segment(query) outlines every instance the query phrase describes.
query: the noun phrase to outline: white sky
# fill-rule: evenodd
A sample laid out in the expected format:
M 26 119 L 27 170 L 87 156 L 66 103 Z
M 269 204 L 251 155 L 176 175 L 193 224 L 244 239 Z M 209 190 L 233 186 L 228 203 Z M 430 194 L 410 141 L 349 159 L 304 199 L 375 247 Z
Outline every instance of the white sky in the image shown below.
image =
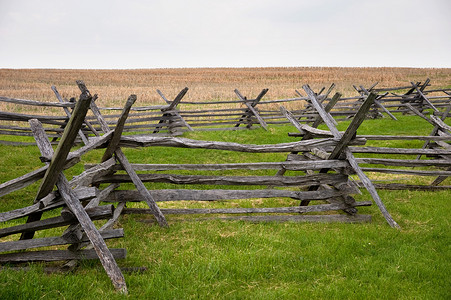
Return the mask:
M 51 0 L 0 0 L 0 68 L 148 68 L 203 67 L 330 66 L 356 67 L 373 66 L 414 67 L 451 67 L 451 0 L 446 0 L 272 0 L 146 0 L 83 0 L 73 1 Z

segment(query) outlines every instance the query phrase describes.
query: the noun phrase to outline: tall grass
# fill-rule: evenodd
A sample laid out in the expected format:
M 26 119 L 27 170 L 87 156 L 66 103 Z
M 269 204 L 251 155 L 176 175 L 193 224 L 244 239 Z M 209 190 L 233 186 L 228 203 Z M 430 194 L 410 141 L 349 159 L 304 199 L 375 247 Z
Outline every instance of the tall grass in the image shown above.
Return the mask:
M 91 92 L 99 95 L 99 106 L 121 106 L 130 94 L 136 94 L 138 98 L 136 106 L 164 103 L 155 90 L 160 89 L 170 98 L 175 97 L 180 90 L 186 87 L 190 88 L 183 101 L 237 100 L 233 90 L 237 88 L 246 96 L 255 98 L 263 88 L 270 88 L 264 99 L 279 99 L 296 97 L 295 89 L 301 89 L 303 84 L 310 84 L 314 90 L 318 90 L 324 86 L 328 87 L 332 82 L 337 85 L 336 90 L 340 92 L 345 96 L 355 96 L 356 92 L 351 85 L 360 85 L 369 86 L 378 81 L 380 87 L 390 87 L 408 85 L 410 81 L 424 81 L 427 77 L 431 78 L 433 86 L 440 87 L 451 87 L 451 69 L 388 68 L 330 68 L 295 67 L 291 68 L 210 68 L 188 69 L 148 69 L 126 70 L 67 70 L 45 69 L 18 70 L 12 69 L 0 69 L 0 95 L 4 96 L 44 101 L 57 101 L 49 86 L 55 85 L 64 98 L 77 97 L 80 93 L 74 80 L 84 80 Z

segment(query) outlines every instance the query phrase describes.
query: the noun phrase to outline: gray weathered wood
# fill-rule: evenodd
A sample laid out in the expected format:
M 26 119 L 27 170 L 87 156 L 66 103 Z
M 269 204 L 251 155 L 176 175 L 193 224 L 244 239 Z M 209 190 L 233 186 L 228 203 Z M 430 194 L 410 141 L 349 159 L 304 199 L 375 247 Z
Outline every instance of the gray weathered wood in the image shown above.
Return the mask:
M 0 97 L 0 102 L 6 102 L 23 105 L 37 106 L 42 107 L 56 107 L 71 108 L 75 106 L 75 104 L 70 102 L 64 102 L 64 101 L 60 103 L 56 102 L 45 102 L 32 100 L 18 99 L 1 96 Z
M 381 183 L 374 183 L 375 187 L 379 189 L 394 190 L 412 190 L 433 191 L 443 191 L 441 190 L 449 191 L 451 188 L 451 186 L 444 186 L 424 185 L 412 185 L 408 184 L 392 183 L 385 184 Z
M 60 216 L 59 217 L 55 217 L 37 221 L 22 224 L 10 227 L 2 228 L 0 230 L 0 237 L 8 236 L 8 235 L 25 232 L 35 231 L 58 227 L 64 226 L 78 222 L 73 218 L 65 219 Z M 91 219 L 93 220 L 110 218 L 113 213 L 113 207 L 110 205 L 106 205 L 104 206 L 100 206 L 86 210 L 86 212 Z
M 371 158 L 356 158 L 356 161 L 360 164 L 379 164 L 389 166 L 417 167 L 424 166 L 447 167 L 451 167 L 451 161 L 449 160 L 436 159 L 422 160 L 395 159 Z
M 257 98 L 251 101 L 250 105 L 255 108 L 255 107 L 261 100 L 266 93 L 267 93 L 268 89 L 263 89 L 257 97 Z M 250 111 L 248 108 L 245 112 L 245 114 L 241 115 L 241 117 L 235 127 L 239 127 L 246 117 L 248 119 L 250 116 Z M 237 89 L 236 92 L 238 96 L 241 100 L 244 99 L 247 101 L 241 94 Z
M 318 174 L 307 176 L 214 176 L 192 175 L 158 174 L 139 174 L 139 180 L 145 182 L 159 182 L 177 184 L 201 184 L 224 185 L 259 185 L 282 186 L 316 185 L 323 184 L 334 184 L 347 181 L 347 176 L 340 174 Z M 120 183 L 131 182 L 133 179 L 128 175 L 111 175 L 98 178 L 94 180 L 94 184 L 109 183 Z
M 177 189 L 170 190 L 166 189 L 162 190 L 154 190 L 152 191 L 156 201 L 178 201 L 182 200 L 191 201 L 209 201 L 228 200 L 239 199 L 262 198 L 276 198 L 285 197 L 300 200 L 322 200 L 358 192 L 356 188 L 348 186 L 338 190 L 332 189 L 328 190 L 306 191 L 301 191 L 279 190 L 275 189 L 267 190 L 235 190 L 217 189 L 205 190 Z M 117 190 L 110 194 L 104 201 L 125 202 L 131 202 L 144 201 L 137 191 L 129 191 Z
M 60 237 L 46 237 L 48 238 L 43 238 L 26 240 L 12 241 L 0 243 L 0 252 L 24 250 L 35 248 L 69 244 L 79 242 L 79 240 L 75 239 L 71 239 Z M 101 233 L 102 239 L 110 239 L 123 237 L 124 233 L 123 229 L 112 229 L 114 230 L 105 231 Z M 89 240 L 85 234 L 80 241 L 83 242 L 88 242 Z
M 401 148 L 379 147 L 374 147 L 367 146 L 363 147 L 348 147 L 354 153 L 363 153 L 386 154 L 390 154 L 413 155 L 419 155 L 417 154 L 426 155 L 451 155 L 451 150 L 441 149 L 431 149 Z M 332 149 L 326 147 L 325 149 L 328 151 Z
M 314 148 L 334 147 L 339 142 L 335 139 L 330 139 L 312 140 L 265 145 L 240 144 L 236 143 L 211 141 L 201 141 L 184 138 L 165 137 L 143 136 L 122 136 L 119 146 L 124 147 L 147 147 L 152 146 L 175 147 L 185 148 L 206 149 L 222 150 L 242 152 L 260 153 L 283 152 L 298 152 L 309 151 Z M 352 143 L 361 145 L 365 144 L 365 140 L 359 139 L 354 139 Z
M 10 262 L 23 262 L 46 261 L 52 261 L 75 260 L 73 259 L 79 260 L 98 259 L 97 253 L 93 250 L 83 250 L 75 252 L 67 250 L 46 250 L 44 251 L 38 251 L 22 252 L 3 254 L 0 255 L 0 262 Z M 112 257 L 116 259 L 125 259 L 126 255 L 126 249 L 111 249 Z
M 218 220 L 237 221 L 260 222 L 306 222 L 313 223 L 311 222 L 328 223 L 334 222 L 345 223 L 352 223 L 371 222 L 371 215 L 363 215 L 359 214 L 354 216 L 333 214 L 334 215 L 261 215 L 243 216 L 239 216 L 213 217 L 206 217 L 185 219 L 185 221 L 199 221 Z M 148 220 L 142 221 L 144 222 Z
M 235 208 L 213 209 L 161 209 L 166 214 L 178 214 L 176 215 L 185 214 L 238 214 L 261 213 L 301 213 L 320 212 L 329 211 L 342 210 L 348 207 L 345 203 L 336 203 L 332 204 L 323 204 L 308 206 L 281 207 L 261 208 Z M 140 214 L 151 213 L 149 209 L 129 208 L 125 208 L 123 214 L 129 214 L 133 213 L 136 214 Z M 373 203 L 370 200 L 365 202 L 356 202 L 355 206 L 369 206 Z
M 355 137 L 357 130 L 364 120 L 365 120 L 366 114 L 373 102 L 377 95 L 373 93 L 370 93 L 365 101 L 359 109 L 358 113 L 354 117 L 344 134 L 342 135 L 337 131 L 333 134 L 336 138 L 340 137 L 340 140 L 338 144 L 331 153 L 329 159 L 336 159 L 340 157 L 346 147 L 348 146 L 350 141 Z
M 395 169 L 377 168 L 361 167 L 362 171 L 369 172 L 385 173 L 390 174 L 405 174 L 409 175 L 426 176 L 451 176 L 451 171 L 429 170 L 413 170 Z
M 64 206 L 64 201 L 58 196 L 56 192 L 52 192 L 47 196 L 40 200 L 39 202 L 29 206 L 1 213 L 0 214 L 0 222 L 3 222 L 27 216 L 35 212 L 42 212 L 59 207 Z M 94 198 L 96 195 L 95 188 L 79 188 L 74 191 L 80 200 L 86 200 Z
M 345 150 L 347 160 L 355 171 L 363 184 L 368 191 L 379 208 L 379 209 L 390 226 L 399 229 L 400 227 L 391 216 L 379 196 L 374 186 L 371 182 L 369 178 L 365 175 L 357 163 L 352 153 L 349 149 Z
M 96 165 L 92 168 L 89 169 L 85 171 L 79 175 L 74 177 L 70 182 L 71 186 L 74 187 L 83 186 L 87 186 L 91 184 L 93 180 L 94 177 L 106 175 L 112 170 L 112 168 L 115 164 L 116 163 L 114 158 L 111 158 L 101 163 Z
M 315 170 L 329 167 L 330 168 L 334 167 L 337 168 L 348 167 L 349 165 L 346 161 L 340 160 L 324 160 L 322 161 L 296 161 L 274 162 L 243 163 L 210 164 L 131 164 L 135 171 L 155 171 L 178 170 L 207 170 L 211 171 L 224 170 L 240 170 L 244 169 L 249 170 L 278 169 L 282 167 L 288 170 L 296 171 L 307 170 Z M 115 171 L 122 170 L 124 169 L 121 165 L 117 164 L 111 169 Z M 97 166 L 93 164 L 84 165 L 88 170 Z
M 0 197 L 2 196 L 23 188 L 37 181 L 43 177 L 48 167 L 49 166 L 45 166 L 26 174 L 6 182 L 0 184 Z

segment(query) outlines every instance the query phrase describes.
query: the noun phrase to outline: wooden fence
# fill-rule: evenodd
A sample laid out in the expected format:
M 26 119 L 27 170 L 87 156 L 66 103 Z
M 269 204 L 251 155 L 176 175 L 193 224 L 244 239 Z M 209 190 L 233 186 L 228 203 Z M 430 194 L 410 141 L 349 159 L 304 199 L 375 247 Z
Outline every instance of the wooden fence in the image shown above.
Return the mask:
M 304 87 L 319 116 L 313 122 L 313 128 L 323 122 L 328 125 L 333 137 L 314 139 L 309 131 L 301 141 L 269 145 L 253 145 L 222 142 L 190 140 L 185 138 L 144 135 L 122 136 L 126 121 L 136 97 L 130 96 L 118 118 L 114 131 L 110 128 L 83 82 L 77 82 L 82 93 L 74 107 L 57 147 L 54 151 L 42 123 L 35 118 L 29 121 L 32 132 L 40 151 L 45 167 L 0 185 L 0 196 L 19 190 L 41 179 L 41 183 L 32 205 L 0 214 L 0 222 L 27 217 L 27 223 L 0 229 L 0 237 L 21 233 L 20 241 L 0 242 L 0 252 L 20 251 L 0 255 L 0 262 L 14 262 L 72 260 L 99 258 L 106 272 L 117 290 L 126 293 L 127 289 L 123 275 L 115 260 L 125 257 L 125 249 L 108 249 L 104 239 L 122 237 L 123 230 L 110 230 L 122 213 L 150 213 L 160 226 L 168 226 L 165 214 L 212 214 L 253 221 L 280 220 L 309 221 L 340 221 L 351 222 L 368 221 L 370 216 L 357 214 L 356 207 L 372 205 L 371 201 L 358 202 L 351 196 L 359 192 L 355 184 L 349 180 L 349 174 L 357 174 L 391 227 L 399 228 L 386 209 L 375 188 L 363 172 L 350 150 L 352 146 L 365 144 L 365 140 L 356 136 L 357 130 L 377 96 L 371 92 L 360 108 L 347 130 L 343 133 L 338 132 L 328 111 L 330 106 L 323 108 L 317 95 L 308 86 Z M 287 153 L 289 159 L 281 162 L 263 161 L 245 163 L 181 164 L 130 164 L 121 147 L 155 147 L 174 147 L 255 153 Z M 161 201 L 206 201 L 255 199 L 286 198 L 291 199 L 291 206 L 267 205 L 262 207 L 170 209 L 160 209 L 157 203 Z M 106 149 L 98 164 L 88 166 L 83 173 L 68 181 L 62 171 L 74 165 L 84 153 L 102 147 Z M 100 129 L 98 136 L 88 139 L 85 146 L 71 152 L 71 148 L 77 135 L 83 134 L 80 130 L 85 123 L 88 107 L 96 118 Z M 70 225 L 61 236 L 40 238 L 34 238 L 34 233 L 39 230 Z M 148 190 L 143 182 L 161 182 L 183 188 Z M 53 250 L 27 251 L 31 248 L 70 244 L 69 250 Z M 43 212 L 63 206 L 60 216 L 42 220 Z M 127 201 L 144 201 L 149 209 L 124 208 Z M 118 185 L 131 181 L 135 188 L 130 190 L 117 190 Z M 108 223 L 97 229 L 92 220 L 108 218 Z M 325 160 L 314 154 L 322 151 L 331 153 Z M 261 175 L 257 170 L 274 170 L 274 175 Z M 118 202 L 116 208 L 110 205 L 99 205 L 104 202 Z M 200 189 L 185 188 L 191 184 L 202 185 Z M 234 170 L 245 170 L 245 174 L 236 175 Z M 98 189 L 99 184 L 109 184 L 104 189 Z M 283 176 L 286 171 L 294 172 L 289 176 Z M 238 190 L 227 186 L 242 186 Z M 191 174 L 178 174 L 181 170 Z M 81 201 L 89 201 L 84 207 Z M 53 191 L 56 184 L 57 192 Z M 285 115 L 292 116 L 285 111 Z
M 376 183 L 375 186 L 382 189 L 438 190 L 450 190 L 451 186 L 440 185 L 443 181 L 451 175 L 451 127 L 443 122 L 450 114 L 451 106 L 449 103 L 444 112 L 435 111 L 430 117 L 426 116 L 411 104 L 407 103 L 406 108 L 431 124 L 434 128 L 429 136 L 419 136 L 415 135 L 409 136 L 367 135 L 357 135 L 356 137 L 368 140 L 386 141 L 386 147 L 349 147 L 351 152 L 360 156 L 354 160 L 361 166 L 362 171 L 366 172 L 390 174 L 399 174 L 418 177 L 436 177 L 433 181 L 428 184 L 419 184 L 405 183 L 410 180 L 401 179 L 396 183 Z M 313 127 L 300 123 L 287 112 L 285 111 L 286 116 L 294 126 L 298 129 L 299 133 L 290 133 L 290 135 L 296 137 L 325 138 L 334 136 L 331 131 L 319 130 Z M 401 140 L 420 141 L 424 143 L 421 148 L 400 148 L 389 144 Z M 316 150 L 312 158 L 327 159 L 330 154 L 325 151 Z M 298 156 L 290 156 L 289 160 L 296 160 Z M 366 155 L 371 155 L 368 157 L 363 157 Z
M 183 98 L 189 89 L 185 88 L 172 100 L 168 99 L 160 90 L 156 90 L 164 101 L 164 105 L 158 105 L 137 107 L 131 108 L 123 130 L 135 134 L 167 135 L 174 136 L 181 135 L 184 131 L 213 130 L 232 130 L 247 129 L 257 126 L 267 129 L 269 125 L 288 123 L 287 118 L 279 111 L 278 106 L 296 102 L 296 109 L 292 109 L 291 113 L 302 123 L 312 123 L 319 116 L 308 96 L 304 96 L 297 90 L 298 98 L 270 100 L 263 100 L 269 89 L 263 89 L 255 99 L 249 99 L 236 89 L 237 100 L 197 102 L 182 102 Z M 335 84 L 331 85 L 328 89 L 324 88 L 314 94 L 323 105 L 334 102 L 329 113 L 337 120 L 353 117 L 369 93 L 373 91 L 379 93 L 369 111 L 367 117 L 375 118 L 384 115 L 396 119 L 393 113 L 397 112 L 408 113 L 412 111 L 405 105 L 410 105 L 419 111 L 430 110 L 437 114 L 445 108 L 451 101 L 451 89 L 426 89 L 431 84 L 428 78 L 424 83 L 412 81 L 410 86 L 406 86 L 377 89 L 375 84 L 368 88 L 353 86 L 359 95 L 354 97 L 342 97 L 336 93 L 331 97 Z M 53 142 L 60 138 L 74 107 L 74 98 L 67 100 L 62 98 L 56 88 L 52 87 L 58 102 L 44 102 L 0 97 L 0 102 L 13 103 L 16 112 L 8 111 L 0 111 L 0 135 L 4 137 L 9 136 L 33 136 L 27 123 L 31 119 L 37 119 L 44 125 L 44 129 Z M 88 135 L 97 135 L 101 129 L 97 119 L 94 115 L 88 115 L 76 141 L 86 143 Z M 114 127 L 119 114 L 114 114 L 114 110 L 120 112 L 122 108 L 107 107 L 99 109 L 108 125 Z M 3 144 L 24 144 L 13 139 L 1 138 Z M 47 113 L 48 109 L 54 111 L 54 116 Z M 17 113 L 22 110 L 28 113 Z

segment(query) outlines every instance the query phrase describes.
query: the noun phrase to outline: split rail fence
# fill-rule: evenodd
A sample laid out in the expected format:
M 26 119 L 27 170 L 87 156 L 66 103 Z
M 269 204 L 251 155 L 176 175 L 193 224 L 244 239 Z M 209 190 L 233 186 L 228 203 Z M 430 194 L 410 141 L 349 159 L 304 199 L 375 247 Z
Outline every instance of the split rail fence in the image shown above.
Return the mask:
M 39 261 L 72 260 L 65 266 L 74 266 L 79 259 L 99 259 L 116 289 L 126 294 L 127 290 L 123 274 L 115 260 L 126 256 L 126 249 L 109 249 L 104 240 L 123 237 L 123 229 L 111 229 L 122 213 L 152 214 L 159 226 L 168 226 L 166 215 L 211 215 L 216 218 L 262 221 L 322 221 L 360 222 L 369 220 L 371 216 L 358 214 L 357 207 L 372 205 L 372 201 L 356 201 L 353 196 L 359 192 L 359 188 L 350 176 L 357 176 L 361 185 L 367 190 L 390 226 L 400 228 L 385 207 L 373 183 L 367 176 L 366 172 L 376 172 L 436 176 L 432 184 L 422 187 L 393 185 L 389 188 L 449 189 L 440 185 L 451 173 L 451 149 L 450 143 L 451 127 L 444 122 L 450 111 L 451 105 L 446 106 L 444 113 L 438 110 L 434 103 L 419 104 L 408 100 L 403 106 L 434 126 L 430 136 L 402 137 L 374 136 L 359 136 L 356 131 L 374 107 L 380 107 L 381 96 L 367 90 L 346 131 L 339 132 L 332 112 L 342 96 L 338 93 L 328 100 L 332 87 L 323 95 L 316 93 L 307 85 L 303 86 L 311 112 L 307 112 L 309 125 L 302 123 L 298 115 L 283 108 L 278 113 L 298 129 L 301 140 L 283 144 L 255 145 L 210 141 L 203 141 L 155 135 L 164 128 L 174 135 L 178 126 L 188 128 L 187 116 L 175 108 L 188 90 L 182 90 L 172 102 L 159 92 L 166 102 L 164 106 L 132 109 L 136 96 L 130 96 L 120 114 L 105 118 L 83 82 L 78 81 L 81 92 L 79 101 L 52 103 L 65 110 L 66 119 L 61 118 L 58 123 L 37 115 L 25 115 L 22 120 L 27 119 L 33 136 L 39 148 L 44 167 L 0 185 L 0 196 L 12 193 L 40 180 L 40 187 L 30 206 L 0 213 L 0 221 L 5 222 L 20 218 L 27 218 L 24 224 L 0 228 L 0 237 L 20 234 L 20 240 L 0 242 L 0 253 L 0 263 Z M 123 151 L 123 147 L 168 147 L 267 154 L 274 153 L 287 153 L 287 160 L 278 162 L 267 160 L 255 162 L 196 164 L 131 164 Z M 262 207 L 196 208 L 187 209 L 173 208 L 160 209 L 158 202 L 186 200 L 190 201 L 209 202 L 231 200 L 279 198 L 289 199 L 287 207 L 268 203 Z M 263 90 L 256 99 L 249 101 L 236 90 L 237 95 L 247 108 L 239 112 L 237 126 L 244 124 L 249 127 L 253 125 L 252 117 L 263 127 L 267 124 L 261 111 L 255 108 L 267 91 Z M 99 148 L 106 149 L 98 164 L 87 165 L 85 171 L 69 181 L 62 172 L 78 163 L 82 155 Z M 421 149 L 366 147 L 366 140 L 418 139 L 426 141 Z M 130 127 L 136 114 L 147 109 L 156 111 L 154 115 L 146 113 L 146 120 L 154 121 L 151 135 L 122 135 L 125 130 L 137 130 L 145 127 Z M 34 238 L 37 230 L 66 227 L 60 236 Z M 354 157 L 363 153 L 390 155 L 418 155 L 417 159 Z M 373 168 L 366 165 L 445 168 L 447 170 L 412 170 L 393 168 Z M 145 183 L 165 183 L 174 187 L 170 189 L 147 189 Z M 28 250 L 57 245 L 70 245 L 67 250 Z M 148 208 L 127 208 L 127 202 L 145 202 Z M 55 213 L 60 215 L 42 220 L 43 213 L 63 207 Z M 77 137 L 86 145 L 71 152 Z M 127 190 L 117 189 L 121 184 L 131 182 L 135 188 Z M 92 221 L 100 219 L 109 220 L 98 229 Z M 273 175 L 262 175 L 261 170 L 273 170 Z M 321 123 L 325 123 L 329 130 L 316 129 Z M 59 142 L 55 151 L 51 145 L 51 139 Z M 425 115 L 426 109 L 434 111 L 429 117 Z M 421 159 L 423 155 L 433 159 Z M 187 188 L 193 185 L 200 189 Z
M 37 119 L 30 119 L 29 124 L 46 166 L 0 185 L 0 196 L 19 190 L 37 181 L 42 181 L 32 205 L 19 209 L 0 213 L 0 221 L 4 222 L 19 218 L 26 218 L 26 224 L 0 228 L 0 237 L 21 234 L 19 241 L 0 242 L 0 252 L 10 252 L 0 255 L 0 263 L 39 261 L 73 260 L 98 258 L 116 289 L 126 294 L 127 289 L 123 275 L 115 259 L 125 257 L 125 249 L 108 249 L 104 239 L 123 237 L 123 230 L 112 228 L 122 213 L 150 213 L 160 226 L 168 226 L 165 215 L 174 214 L 225 215 L 240 219 L 258 221 L 275 220 L 360 222 L 369 220 L 370 216 L 357 214 L 357 207 L 372 205 L 371 201 L 357 202 L 352 196 L 360 191 L 348 175 L 357 174 L 391 227 L 399 228 L 386 209 L 374 186 L 358 165 L 349 147 L 365 144 L 366 140 L 355 136 L 357 131 L 377 95 L 370 93 L 345 132 L 341 133 L 336 129 L 334 120 L 323 106 L 315 93 L 308 86 L 304 86 L 312 103 L 318 111 L 318 117 L 312 122 L 315 127 L 324 121 L 329 127 L 334 137 L 314 139 L 304 136 L 302 141 L 281 144 L 255 145 L 208 141 L 202 141 L 173 137 L 122 135 L 130 111 L 137 98 L 133 95 L 129 97 L 117 121 L 115 131 L 110 128 L 83 82 L 77 82 L 82 93 L 72 112 L 56 149 L 53 149 L 42 123 Z M 121 147 L 156 147 L 173 147 L 254 153 L 287 153 L 289 158 L 298 157 L 281 162 L 263 161 L 248 163 L 182 164 L 130 164 Z M 169 209 L 160 209 L 157 203 L 163 201 L 214 201 L 255 199 L 253 198 L 286 198 L 296 201 L 289 206 L 282 207 L 271 205 L 265 207 Z M 83 173 L 68 181 L 62 171 L 75 165 L 85 153 L 97 148 L 106 148 L 98 164 L 87 166 Z M 97 131 L 98 136 L 87 139 L 85 146 L 70 152 L 76 137 L 81 135 L 89 107 L 102 131 Z M 34 238 L 36 231 L 67 226 L 61 236 Z M 161 190 L 147 189 L 143 182 L 161 182 L 186 187 Z M 125 208 L 128 201 L 141 201 L 147 203 L 148 209 Z M 68 250 L 51 250 L 29 251 L 30 249 L 69 244 Z M 42 219 L 44 212 L 62 207 L 60 216 Z M 215 175 L 214 172 L 227 173 L 235 170 L 246 170 L 246 175 Z M 119 184 L 132 182 L 135 188 L 130 190 L 117 190 Z M 93 222 L 98 219 L 108 219 L 107 223 L 98 229 Z M 274 175 L 260 175 L 257 170 L 278 170 Z M 332 153 L 325 159 L 318 158 L 314 154 L 321 151 Z M 186 185 L 202 185 L 201 189 L 188 189 Z M 118 202 L 117 206 L 100 204 L 106 202 Z M 181 170 L 193 173 L 188 175 L 176 173 Z M 198 172 L 213 172 L 209 175 L 199 175 Z M 286 176 L 285 171 L 292 171 L 294 175 Z
M 156 90 L 164 101 L 164 105 L 159 105 L 135 107 L 131 109 L 123 131 L 135 134 L 144 134 L 174 136 L 181 135 L 184 131 L 229 130 L 249 129 L 256 126 L 267 129 L 268 125 L 289 123 L 280 110 L 273 108 L 293 101 L 299 108 L 290 111 L 300 122 L 308 124 L 314 122 L 318 115 L 308 96 L 304 96 L 296 90 L 298 97 L 288 99 L 268 100 L 264 101 L 263 98 L 269 90 L 264 88 L 255 99 L 251 99 L 241 94 L 239 90 L 234 90 L 238 100 L 222 101 L 192 102 L 182 101 L 189 88 L 185 88 L 172 100 L 168 99 L 160 90 Z M 327 89 L 323 88 L 315 94 L 324 106 L 333 101 L 333 107 L 329 113 L 337 120 L 350 118 L 354 116 L 370 92 L 379 93 L 367 115 L 370 119 L 386 115 L 395 120 L 394 112 L 411 113 L 409 105 L 421 112 L 432 111 L 437 114 L 448 106 L 451 100 L 451 89 L 426 89 L 431 84 L 428 78 L 424 83 L 420 82 L 411 82 L 411 86 L 375 89 L 377 83 L 367 88 L 353 86 L 360 95 L 353 97 L 337 97 L 337 92 L 333 97 L 329 97 L 335 87 L 334 83 Z M 69 119 L 71 111 L 74 107 L 74 98 L 67 100 L 62 98 L 54 85 L 53 90 L 58 102 L 44 102 L 0 97 L 0 102 L 10 103 L 16 107 L 15 111 L 37 112 L 24 114 L 10 111 L 0 111 L 0 136 L 33 136 L 27 123 L 31 119 L 37 119 L 44 125 L 44 129 L 54 143 L 60 137 Z M 81 130 L 83 134 L 78 137 L 76 141 L 86 143 L 88 135 L 97 135 L 96 131 L 101 131 L 100 125 L 94 115 L 88 115 Z M 114 114 L 114 111 L 121 111 L 123 108 L 105 107 L 99 110 L 105 112 L 103 116 L 109 126 L 114 128 L 119 114 Z M 23 142 L 3 138 L 2 144 L 24 144 Z M 53 116 L 46 114 L 49 109 L 55 112 Z M 98 97 L 94 95 L 94 101 Z M 60 114 L 61 108 L 64 114 Z

